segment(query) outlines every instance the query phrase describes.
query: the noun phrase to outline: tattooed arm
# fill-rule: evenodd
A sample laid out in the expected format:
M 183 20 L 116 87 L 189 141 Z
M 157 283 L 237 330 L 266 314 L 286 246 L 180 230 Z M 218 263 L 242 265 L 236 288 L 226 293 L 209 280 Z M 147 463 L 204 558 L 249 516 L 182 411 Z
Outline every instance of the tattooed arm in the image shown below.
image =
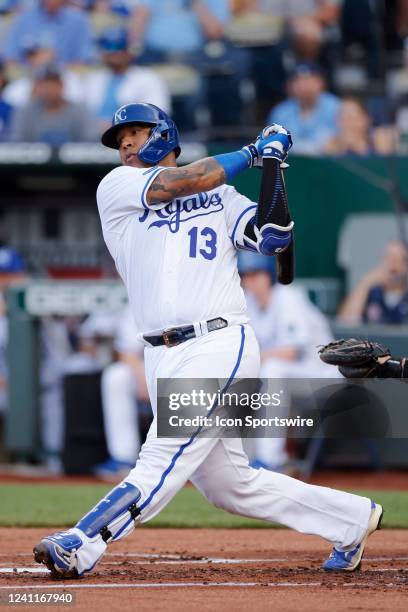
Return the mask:
M 225 183 L 226 179 L 226 175 L 223 166 L 212 157 L 203 159 L 180 168 L 176 167 L 167 168 L 161 172 L 152 183 L 147 193 L 146 197 L 148 204 L 154 204 L 168 201 L 181 196 L 186 196 L 213 189 Z

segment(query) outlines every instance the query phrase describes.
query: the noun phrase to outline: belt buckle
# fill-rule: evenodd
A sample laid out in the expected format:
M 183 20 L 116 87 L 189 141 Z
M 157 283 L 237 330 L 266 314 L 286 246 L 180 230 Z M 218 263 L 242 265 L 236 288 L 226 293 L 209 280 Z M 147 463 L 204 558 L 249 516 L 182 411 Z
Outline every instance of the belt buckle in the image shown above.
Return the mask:
M 170 334 L 177 331 L 175 328 L 171 328 L 166 330 L 162 334 L 165 345 L 169 348 L 173 347 L 179 344 L 180 343 L 178 339 L 176 341 L 172 341 L 170 337 Z

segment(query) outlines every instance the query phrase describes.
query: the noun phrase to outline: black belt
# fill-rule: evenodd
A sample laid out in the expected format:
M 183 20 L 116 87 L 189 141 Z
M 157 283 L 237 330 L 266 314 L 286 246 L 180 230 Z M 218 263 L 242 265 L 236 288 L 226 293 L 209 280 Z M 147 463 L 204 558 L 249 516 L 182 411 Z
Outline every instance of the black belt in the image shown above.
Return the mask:
M 144 340 L 154 347 L 165 345 L 168 347 L 173 347 L 197 336 L 193 325 L 186 325 L 169 329 L 160 334 L 154 335 L 149 335 L 147 334 L 143 335 Z M 224 328 L 228 326 L 228 322 L 224 319 L 219 317 L 206 321 L 208 332 L 215 331 Z

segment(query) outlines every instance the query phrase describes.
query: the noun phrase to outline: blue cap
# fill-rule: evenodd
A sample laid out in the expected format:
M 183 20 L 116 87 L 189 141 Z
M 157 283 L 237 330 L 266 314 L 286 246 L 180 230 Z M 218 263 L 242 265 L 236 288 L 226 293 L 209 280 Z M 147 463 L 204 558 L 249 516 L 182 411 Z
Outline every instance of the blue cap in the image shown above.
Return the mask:
M 321 67 L 317 64 L 313 62 L 304 62 L 296 65 L 290 74 L 290 78 L 294 78 L 298 76 L 304 76 L 315 75 L 324 76 Z
M 106 53 L 109 53 L 126 50 L 128 47 L 128 37 L 127 32 L 125 29 L 118 26 L 111 27 L 104 30 L 98 40 L 98 44 L 102 51 Z
M 0 247 L 0 273 L 12 273 L 25 272 L 26 268 L 25 264 L 20 254 L 14 249 L 10 247 Z
M 269 257 L 249 251 L 238 251 L 238 270 L 240 274 L 262 271 L 266 272 L 271 275 L 273 281 L 275 281 L 276 275 L 276 264 L 275 257 Z

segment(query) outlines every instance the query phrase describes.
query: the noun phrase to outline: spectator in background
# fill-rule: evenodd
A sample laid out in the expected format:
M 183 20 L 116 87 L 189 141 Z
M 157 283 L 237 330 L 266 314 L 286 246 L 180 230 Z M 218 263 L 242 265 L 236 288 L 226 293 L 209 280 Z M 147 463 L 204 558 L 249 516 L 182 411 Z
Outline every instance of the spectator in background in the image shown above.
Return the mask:
M 233 17 L 227 29 L 228 36 L 236 45 L 243 46 L 249 50 L 251 55 L 251 77 L 256 87 L 256 99 L 259 110 L 264 112 L 259 116 L 262 122 L 267 110 L 267 106 L 282 100 L 285 96 L 285 82 L 288 70 L 299 62 L 312 62 L 321 63 L 329 69 L 333 62 L 333 51 L 335 47 L 337 25 L 339 18 L 341 0 L 234 0 L 233 5 Z
M 176 122 L 186 129 L 194 127 L 198 107 L 207 104 L 211 117 L 210 125 L 236 125 L 240 122 L 241 104 L 240 82 L 249 72 L 249 59 L 246 50 L 235 48 L 226 37 L 226 27 L 230 19 L 230 0 L 141 0 L 140 5 L 135 11 L 132 18 L 132 43 L 143 50 L 139 58 L 140 63 L 155 63 L 170 62 L 184 64 L 198 71 L 202 78 L 198 90 L 190 101 L 190 105 L 186 104 L 183 112 L 178 118 L 176 109 Z
M 94 60 L 94 52 L 90 27 L 85 13 L 69 6 L 66 0 L 39 0 L 35 7 L 27 9 L 16 15 L 7 35 L 4 46 L 3 53 L 5 60 L 12 62 L 22 63 L 26 60 L 25 51 L 28 45 L 38 44 L 45 48 L 52 48 L 55 53 L 55 60 L 61 65 L 79 65 L 86 64 Z
M 357 98 L 351 97 L 345 97 L 341 102 L 338 118 L 338 130 L 337 135 L 332 138 L 326 143 L 325 150 L 328 154 L 337 155 L 356 155 L 361 156 L 373 154 L 387 155 L 391 153 L 395 150 L 397 136 L 393 128 L 384 126 L 373 129 L 371 118 L 367 110 L 362 101 Z
M 129 20 L 138 2 L 134 0 L 126 1 L 128 0 L 81 0 L 86 10 L 88 10 L 94 40 L 96 40 L 101 36 L 102 32 L 108 28 L 115 27 L 123 27 L 129 25 Z
M 293 0 L 284 2 L 287 19 L 288 18 L 294 52 L 297 61 L 314 61 L 325 60 L 321 57 L 323 48 L 330 38 L 330 29 L 338 24 L 340 17 L 340 13 L 341 5 L 343 0 Z
M 40 43 L 30 42 L 24 49 L 24 73 L 18 78 L 12 81 L 5 87 L 4 94 L 4 100 L 10 104 L 15 108 L 20 108 L 28 104 L 31 98 L 35 81 L 34 76 L 42 67 L 55 61 L 55 54 L 52 48 L 44 46 Z M 64 96 L 68 101 L 78 103 L 83 99 L 83 91 L 80 78 L 76 72 L 70 69 L 65 68 L 62 72 L 62 76 L 64 88 Z
M 277 284 L 274 258 L 268 258 L 251 252 L 240 252 L 238 265 L 247 302 L 248 314 L 260 346 L 261 360 L 260 377 L 266 379 L 309 378 L 326 378 L 335 376 L 332 368 L 320 360 L 316 347 L 320 344 L 326 344 L 333 339 L 328 322 L 324 316 L 298 288 Z M 280 470 L 287 460 L 285 448 L 286 438 L 258 438 L 255 445 L 257 466 Z
M 8 131 L 10 123 L 13 108 L 11 104 L 5 99 L 4 94 L 5 89 L 7 86 L 7 81 L 4 66 L 0 60 L 0 141 L 7 140 L 8 136 Z
M 398 324 L 408 323 L 408 252 L 407 247 L 402 241 L 392 241 L 387 244 L 379 266 L 366 274 L 357 286 L 343 302 L 338 315 L 339 320 L 352 324 L 357 323 Z
M 103 373 L 101 386 L 105 428 L 105 433 L 108 450 L 110 455 L 109 459 L 95 468 L 94 473 L 101 478 L 118 480 L 134 466 L 141 446 L 141 438 L 139 420 L 140 416 L 147 416 L 150 422 L 152 416 L 144 371 L 143 350 L 143 344 L 138 340 L 136 326 L 130 309 L 128 306 L 124 312 L 119 314 L 114 344 L 118 357 L 117 361 L 106 367 Z
M 328 141 L 337 133 L 337 121 L 340 103 L 337 97 L 325 90 L 325 80 L 318 66 L 314 64 L 298 64 L 288 81 L 287 87 L 289 96 L 287 100 L 276 106 L 268 116 L 267 123 L 278 123 L 286 126 L 294 136 L 294 151 L 299 154 L 318 154 L 324 151 Z
M 31 103 L 14 113 L 11 131 L 11 140 L 19 142 L 45 142 L 52 146 L 59 146 L 66 142 L 88 142 L 96 139 L 94 120 L 83 107 L 67 101 L 64 96 L 62 74 L 57 66 L 51 64 L 41 68 L 36 75 Z
M 284 58 L 287 45 L 287 29 L 285 17 L 275 4 L 266 0 L 235 0 L 232 5 L 233 9 L 232 19 L 227 26 L 227 36 L 236 46 L 246 49 L 249 54 L 251 63 L 250 70 L 250 76 L 256 90 L 254 104 L 250 107 L 256 112 L 256 117 L 250 119 L 263 123 L 265 115 L 269 110 L 271 105 L 281 101 L 285 96 L 286 68 Z
M 103 63 L 103 67 L 96 69 L 84 76 L 83 89 L 84 102 L 99 120 L 100 131 L 106 130 L 116 109 L 125 104 L 132 103 L 148 102 L 158 106 L 167 112 L 170 112 L 170 99 L 166 84 L 154 71 L 146 67 L 132 66 L 132 56 L 128 47 L 128 37 L 125 29 L 117 27 L 112 27 L 102 32 L 101 37 L 98 41 Z
M 132 20 L 132 41 L 134 45 L 139 45 L 144 51 L 144 59 L 150 62 L 161 62 L 175 56 L 188 62 L 192 54 L 200 51 L 207 40 L 218 40 L 224 37 L 224 27 L 230 17 L 229 0 L 141 0 L 135 11 Z

